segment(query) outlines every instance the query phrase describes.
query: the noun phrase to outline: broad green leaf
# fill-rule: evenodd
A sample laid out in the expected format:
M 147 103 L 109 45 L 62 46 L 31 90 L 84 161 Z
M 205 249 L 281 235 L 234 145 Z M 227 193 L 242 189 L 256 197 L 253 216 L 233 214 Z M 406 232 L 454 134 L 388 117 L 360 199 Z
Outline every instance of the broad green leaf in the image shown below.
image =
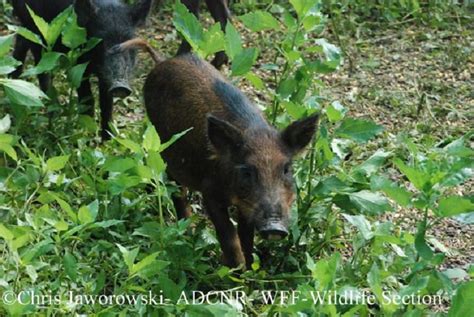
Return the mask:
M 408 166 L 403 163 L 404 162 L 397 158 L 393 160 L 394 163 L 397 167 L 408 179 L 415 187 L 421 191 L 424 191 L 426 185 L 429 184 L 430 180 L 430 175 L 424 172 Z
M 344 193 L 353 191 L 354 189 L 345 182 L 341 181 L 340 179 L 335 176 L 330 176 L 320 180 L 318 184 L 314 188 L 311 195 L 317 195 L 322 197 L 330 195 L 332 193 Z
M 129 273 L 131 275 L 133 275 L 139 272 L 155 262 L 156 258 L 159 254 L 159 252 L 155 252 L 147 256 L 137 263 L 132 265 L 132 267 Z
M 430 261 L 433 257 L 434 253 L 431 248 L 427 245 L 425 238 L 426 228 L 426 221 L 423 221 L 419 223 L 417 227 L 417 231 L 415 239 L 415 247 L 419 255 L 424 259 Z
M 87 68 L 88 64 L 88 62 L 86 63 L 78 64 L 69 69 L 67 74 L 68 80 L 71 85 L 71 87 L 76 89 L 80 87 L 81 83 L 82 82 L 84 73 Z
M 257 10 L 258 11 L 251 12 L 238 17 L 248 29 L 249 28 L 252 32 L 257 32 L 267 30 L 274 30 L 279 28 L 279 23 L 270 13 L 265 11 Z
M 293 78 L 287 78 L 283 80 L 282 80 L 279 85 L 277 89 L 277 92 L 282 99 L 289 98 L 298 87 L 298 82 Z
M 0 120 L 0 134 L 5 134 L 10 129 L 11 125 L 11 118 L 9 114 L 7 114 L 1 119 Z
M 369 240 L 375 235 L 372 231 L 371 225 L 369 221 L 362 215 L 356 215 L 354 216 L 346 214 L 342 214 L 346 220 L 356 227 L 362 235 L 365 240 Z
M 48 98 L 41 90 L 31 83 L 22 80 L 10 79 L 0 79 L 0 85 L 3 85 L 6 94 L 8 98 L 13 104 L 17 104 L 29 107 L 38 107 L 42 106 L 41 98 Z
M 149 124 L 144 134 L 143 141 L 143 148 L 148 151 L 152 150 L 153 151 L 158 151 L 160 150 L 161 142 L 160 138 L 155 128 L 152 124 Z
M 367 190 L 363 190 L 358 192 L 348 194 L 351 202 L 354 203 L 361 212 L 366 213 L 370 215 L 375 215 L 384 213 L 384 212 L 392 209 L 387 199 L 378 193 L 374 193 Z
M 410 282 L 410 284 L 400 290 L 399 295 L 402 297 L 419 294 L 418 293 L 427 287 L 429 280 L 429 276 L 425 276 L 419 277 L 420 276 L 415 276 Z
M 451 307 L 448 313 L 448 317 L 465 317 L 474 315 L 474 308 L 473 304 L 474 300 L 474 281 L 469 281 L 464 283 L 457 289 L 456 294 L 453 298 L 452 301 Z
M 27 265 L 25 270 L 28 275 L 32 281 L 34 283 L 35 283 L 38 277 L 38 275 L 36 269 L 31 265 Z
M 72 6 L 70 6 L 63 11 L 58 15 L 50 22 L 48 30 L 47 35 L 45 38 L 47 43 L 49 47 L 53 47 L 61 33 L 61 32 L 64 28 L 66 22 L 72 12 Z
M 390 152 L 387 152 L 383 150 L 377 150 L 374 154 L 361 164 L 355 167 L 352 172 L 355 173 L 361 173 L 368 177 L 372 175 L 379 170 L 379 168 L 383 166 L 384 165 L 386 160 L 391 154 Z
M 392 314 L 398 307 L 395 302 L 391 302 L 386 300 L 385 294 L 382 286 L 382 278 L 380 270 L 376 262 L 373 262 L 372 266 L 370 270 L 367 275 L 367 281 L 371 289 L 377 300 L 382 306 L 382 311 L 386 313 L 381 316 L 392 316 Z
M 453 216 L 464 213 L 474 212 L 474 203 L 470 199 L 458 196 L 450 196 L 448 197 L 444 197 L 440 199 L 438 208 L 437 212 L 440 216 L 447 217 Z
M 343 137 L 348 138 L 360 143 L 366 142 L 374 137 L 383 130 L 383 127 L 376 124 L 374 122 L 360 119 L 346 118 L 342 120 L 341 124 L 335 131 L 336 135 Z
M 251 68 L 256 60 L 258 56 L 258 50 L 255 48 L 245 48 L 238 54 L 237 54 L 232 62 L 232 76 L 238 76 L 246 74 Z
M 154 177 L 158 178 L 161 173 L 165 170 L 166 166 L 166 165 L 161 156 L 158 152 L 151 150 L 148 153 L 147 160 L 147 164 L 151 169 Z
M 293 31 L 297 26 L 297 21 L 293 15 L 287 10 L 285 10 L 283 14 L 283 20 L 282 20 L 285 26 L 287 27 L 289 31 Z
M 469 275 L 464 269 L 457 267 L 458 268 L 447 269 L 442 272 L 442 274 L 448 277 L 449 279 L 454 280 L 463 280 L 469 277 Z
M 16 143 L 17 137 L 13 136 L 14 135 L 3 133 L 5 134 L 0 134 L 0 143 L 6 143 L 12 145 Z
M 0 151 L 2 151 L 4 152 L 14 160 L 17 161 L 18 159 L 17 154 L 13 147 L 9 144 L 8 143 L 0 142 Z
M 133 187 L 141 183 L 141 178 L 137 176 L 129 176 L 123 173 L 107 180 L 107 187 L 109 191 L 113 196 L 121 194 L 127 190 L 129 188 Z
M 208 31 L 204 32 L 203 36 L 203 40 L 200 44 L 200 48 L 204 53 L 206 57 L 217 52 L 225 50 L 225 39 L 224 34 L 222 31 L 219 23 L 215 23 Z
M 457 139 L 444 147 L 443 150 L 447 152 L 449 154 L 454 156 L 463 157 L 467 157 L 471 158 L 474 157 L 474 150 L 473 150 L 469 148 L 464 145 L 466 141 L 466 136 Z
M 322 23 L 322 19 L 321 15 L 317 14 L 312 14 L 314 15 L 307 15 L 303 20 L 303 26 L 305 30 L 307 33 L 312 32 L 317 29 L 319 30 L 315 32 L 320 33 L 324 26 L 324 23 Z
M 6 56 L 2 58 L 0 56 L 0 75 L 4 75 L 9 74 L 15 71 L 17 66 L 21 65 L 22 63 L 14 59 L 14 58 L 10 56 Z
M 59 59 L 62 55 L 61 53 L 55 52 L 47 52 L 43 54 L 41 59 L 39 63 L 34 67 L 30 68 L 24 72 L 21 76 L 23 78 L 36 75 L 47 72 L 49 72 L 54 69 L 58 65 L 59 61 Z
M 384 192 L 387 196 L 394 200 L 395 202 L 404 207 L 408 206 L 410 204 L 412 196 L 410 192 L 409 192 L 404 188 L 399 186 L 383 176 L 373 176 L 371 179 L 371 189 L 374 191 L 380 190 Z
M 373 262 L 372 266 L 368 274 L 367 275 L 367 281 L 373 293 L 379 301 L 383 300 L 383 288 L 382 290 L 380 271 L 376 262 Z
M 75 282 L 77 279 L 77 262 L 75 256 L 68 252 L 67 251 L 64 257 L 63 262 L 63 263 L 66 274 L 71 278 L 71 280 Z
M 64 168 L 69 159 L 70 155 L 65 155 L 63 156 L 59 156 L 48 159 L 46 163 L 46 167 L 48 171 L 56 171 L 60 170 Z
M 138 247 L 130 251 L 118 243 L 116 244 L 122 254 L 124 261 L 128 269 L 129 273 L 132 271 L 133 266 L 136 256 L 138 255 L 139 249 Z
M 0 58 L 6 55 L 10 50 L 13 43 L 13 41 L 14 35 L 12 34 L 4 36 L 0 36 Z
M 235 59 L 233 58 L 242 51 L 242 44 L 240 36 L 238 32 L 235 28 L 232 23 L 227 23 L 226 27 L 225 38 L 225 50 L 227 54 L 230 58 L 231 60 Z
M 195 50 L 199 53 L 199 45 L 203 40 L 204 33 L 202 28 L 197 18 L 191 13 L 188 10 L 180 1 L 176 1 L 174 6 L 173 23 L 176 29 L 186 40 L 191 46 Z
M 40 36 L 34 33 L 28 29 L 24 27 L 17 27 L 16 30 L 17 34 L 32 42 L 42 46 L 44 47 L 43 41 L 42 40 Z
M 335 61 L 339 62 L 341 58 L 341 54 L 340 49 L 336 46 L 328 42 L 324 39 L 318 39 L 314 42 L 318 45 L 321 46 L 326 59 L 326 61 Z
M 336 101 L 329 105 L 326 109 L 326 114 L 330 122 L 337 122 L 343 119 L 345 114 L 347 110 L 340 102 Z
M 83 206 L 79 209 L 78 214 L 78 219 L 81 224 L 86 224 L 94 222 L 97 216 L 98 212 L 98 200 L 96 199 L 91 203 L 87 206 Z
M 67 202 L 60 198 L 56 195 L 54 195 L 54 197 L 56 201 L 60 206 L 62 210 L 66 213 L 71 220 L 76 223 L 78 221 L 77 216 L 74 212 L 71 207 Z
M 307 108 L 300 104 L 289 101 L 282 101 L 281 103 L 282 105 L 290 116 L 295 119 L 301 119 L 307 112 Z
M 244 75 L 247 80 L 251 82 L 254 87 L 259 90 L 263 90 L 265 87 L 265 85 L 263 81 L 259 76 L 252 72 L 248 72 Z
M 43 37 L 43 38 L 48 39 L 49 25 L 41 16 L 37 15 L 27 4 L 27 9 L 36 26 L 40 32 Z
M 7 241 L 12 241 L 14 237 L 14 236 L 11 231 L 2 224 L 0 222 L 0 237 L 6 240 Z
M 55 224 L 54 225 L 55 229 L 59 232 L 68 230 L 69 226 L 68 223 L 62 220 L 59 221 Z
M 130 157 L 121 158 L 115 157 L 109 157 L 101 168 L 105 171 L 117 173 L 122 173 L 135 167 L 136 167 L 137 163 L 135 160 Z
M 295 10 L 297 14 L 300 19 L 304 18 L 314 7 L 316 7 L 320 1 L 321 0 L 290 0 L 290 2 Z
M 92 224 L 91 223 L 91 227 L 96 228 L 94 227 L 101 228 L 108 228 L 115 225 L 120 224 L 124 222 L 125 221 L 121 220 L 111 219 L 113 220 L 108 220 L 104 221 L 96 222 Z
M 78 26 L 77 21 L 77 17 L 74 12 L 71 16 L 70 22 L 65 25 L 62 37 L 62 42 L 67 48 L 74 49 L 87 42 L 87 33 L 85 28 Z
M 55 249 L 54 242 L 50 238 L 46 238 L 37 243 L 36 245 L 32 246 L 30 245 L 28 249 L 21 255 L 21 259 L 25 265 L 28 264 L 32 263 L 32 261 L 41 256 Z
M 474 213 L 472 212 L 468 213 L 465 213 L 455 216 L 455 219 L 459 222 L 465 224 L 474 224 Z
M 135 153 L 141 153 L 142 151 L 141 146 L 133 141 L 128 139 L 115 138 L 116 141 L 130 150 Z
M 312 274 L 315 279 L 319 281 L 320 285 L 320 289 L 325 289 L 328 287 L 332 286 L 336 277 L 337 266 L 339 265 L 340 259 L 340 254 L 336 252 L 328 259 L 320 259 L 315 265 L 314 270 L 312 270 Z

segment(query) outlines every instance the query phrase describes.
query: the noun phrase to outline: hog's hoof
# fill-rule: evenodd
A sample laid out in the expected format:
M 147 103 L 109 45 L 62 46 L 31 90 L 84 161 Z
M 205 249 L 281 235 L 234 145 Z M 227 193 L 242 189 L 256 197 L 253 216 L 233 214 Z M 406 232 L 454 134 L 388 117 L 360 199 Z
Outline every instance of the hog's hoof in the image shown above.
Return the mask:
M 247 267 L 245 259 L 242 254 L 242 257 L 238 257 L 234 259 L 230 259 L 228 258 L 223 254 L 221 256 L 221 263 L 226 266 L 230 268 L 240 268 L 240 270 L 245 271 Z
M 222 51 L 217 53 L 216 54 L 214 58 L 211 63 L 216 69 L 221 69 L 221 68 L 223 65 L 228 63 L 228 59 L 227 55 L 223 52 Z

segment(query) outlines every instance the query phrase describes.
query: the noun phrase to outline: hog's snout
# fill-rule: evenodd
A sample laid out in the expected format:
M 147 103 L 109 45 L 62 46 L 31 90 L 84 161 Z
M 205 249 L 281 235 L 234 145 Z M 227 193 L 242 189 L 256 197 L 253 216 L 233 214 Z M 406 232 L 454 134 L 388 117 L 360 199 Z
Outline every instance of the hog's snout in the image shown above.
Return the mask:
M 113 97 L 124 98 L 128 96 L 132 93 L 132 91 L 128 84 L 123 82 L 116 82 L 112 84 L 109 90 L 109 92 Z
M 288 231 L 286 227 L 284 226 L 282 222 L 278 221 L 271 221 L 264 224 L 264 225 L 259 228 L 259 232 L 262 237 L 266 239 L 273 240 L 279 240 L 284 238 L 288 235 Z

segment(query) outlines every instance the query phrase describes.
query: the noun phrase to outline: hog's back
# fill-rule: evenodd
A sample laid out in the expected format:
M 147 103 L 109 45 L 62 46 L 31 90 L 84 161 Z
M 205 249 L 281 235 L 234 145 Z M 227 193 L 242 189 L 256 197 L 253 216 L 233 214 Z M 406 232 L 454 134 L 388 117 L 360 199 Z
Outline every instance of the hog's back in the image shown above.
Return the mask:
M 208 158 L 212 155 L 209 148 L 206 136 L 206 114 L 222 108 L 220 101 L 212 92 L 211 85 L 213 79 L 220 76 L 214 69 L 190 55 L 185 55 L 165 61 L 157 65 L 147 78 L 144 89 L 145 103 L 148 115 L 163 142 L 169 140 L 173 135 L 191 128 L 191 130 L 162 154 L 168 165 L 168 173 L 175 181 L 200 191 L 202 181 L 210 169 Z
M 157 65 L 147 78 L 144 89 L 145 104 L 149 118 L 155 127 L 163 142 L 167 141 L 174 135 L 187 129 L 192 128 L 187 134 L 170 147 L 164 151 L 163 156 L 168 165 L 167 173 L 175 180 L 184 185 L 196 190 L 201 190 L 204 182 L 209 179 L 213 181 L 219 178 L 219 168 L 210 158 L 214 155 L 207 137 L 207 115 L 212 114 L 233 124 L 243 130 L 250 124 L 257 122 L 265 123 L 262 115 L 246 98 L 239 90 L 228 83 L 214 67 L 191 54 L 186 54 L 165 61 Z

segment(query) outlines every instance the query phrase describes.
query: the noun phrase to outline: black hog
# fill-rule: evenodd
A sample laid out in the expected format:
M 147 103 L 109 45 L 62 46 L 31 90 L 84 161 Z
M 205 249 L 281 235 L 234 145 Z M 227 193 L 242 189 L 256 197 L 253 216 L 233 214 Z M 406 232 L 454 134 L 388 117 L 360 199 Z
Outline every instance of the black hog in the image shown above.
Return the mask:
M 101 115 L 101 134 L 103 139 L 109 139 L 109 123 L 112 117 L 113 97 L 126 97 L 132 92 L 129 83 L 135 63 L 135 53 L 133 49 L 118 53 L 111 53 L 110 49 L 115 46 L 134 37 L 136 28 L 144 23 L 152 4 L 152 0 L 138 0 L 132 7 L 118 0 L 13 0 L 14 14 L 18 16 L 23 25 L 34 32 L 40 34 L 29 15 L 25 5 L 30 6 L 34 12 L 49 22 L 68 6 L 73 5 L 78 17 L 78 23 L 87 30 L 88 36 L 102 39 L 101 43 L 92 51 L 87 54 L 80 63 L 89 61 L 84 80 L 78 90 L 78 96 L 81 103 L 85 104 L 89 115 L 94 115 L 94 102 L 89 79 L 90 74 L 95 74 L 98 78 Z M 24 62 L 27 53 L 30 49 L 37 64 L 41 57 L 41 46 L 28 41 L 19 35 L 16 40 L 13 56 L 18 60 Z M 39 76 L 40 86 L 45 92 L 49 89 L 50 81 L 47 75 L 43 74 Z M 20 68 L 12 75 L 17 77 L 21 72 Z M 65 47 L 57 46 L 58 51 L 65 50 Z
M 228 6 L 228 0 L 206 0 L 206 4 L 211 14 L 215 21 L 220 23 L 223 32 L 230 17 L 230 12 Z M 188 9 L 192 13 L 197 17 L 199 17 L 199 8 L 201 0 L 180 0 Z M 224 52 L 220 51 L 221 52 L 216 53 L 214 58 L 211 63 L 214 66 L 219 69 L 223 64 L 227 63 L 228 58 Z M 187 41 L 183 40 L 178 50 L 177 54 L 179 55 L 189 53 L 191 50 L 191 46 Z
M 191 54 L 186 54 L 164 61 L 154 55 L 156 66 L 147 77 L 144 87 L 144 98 L 148 115 L 163 141 L 182 131 L 193 128 L 174 144 L 163 152 L 163 156 L 168 165 L 167 175 L 182 186 L 184 193 L 187 188 L 202 192 L 204 205 L 215 227 L 226 264 L 233 267 L 243 264 L 250 266 L 252 259 L 253 242 L 255 228 L 264 238 L 277 239 L 287 235 L 291 206 L 294 199 L 294 183 L 292 171 L 292 158 L 303 150 L 310 142 L 316 130 L 318 117 L 314 115 L 294 122 L 280 132 L 267 123 L 263 115 L 240 90 L 231 84 L 210 64 Z M 179 219 L 190 216 L 190 209 L 184 195 L 174 198 L 175 206 Z M 133 40 L 120 46 L 121 50 L 139 46 L 150 50 L 145 41 Z M 230 206 L 237 208 L 238 228 L 234 227 L 229 216 Z

